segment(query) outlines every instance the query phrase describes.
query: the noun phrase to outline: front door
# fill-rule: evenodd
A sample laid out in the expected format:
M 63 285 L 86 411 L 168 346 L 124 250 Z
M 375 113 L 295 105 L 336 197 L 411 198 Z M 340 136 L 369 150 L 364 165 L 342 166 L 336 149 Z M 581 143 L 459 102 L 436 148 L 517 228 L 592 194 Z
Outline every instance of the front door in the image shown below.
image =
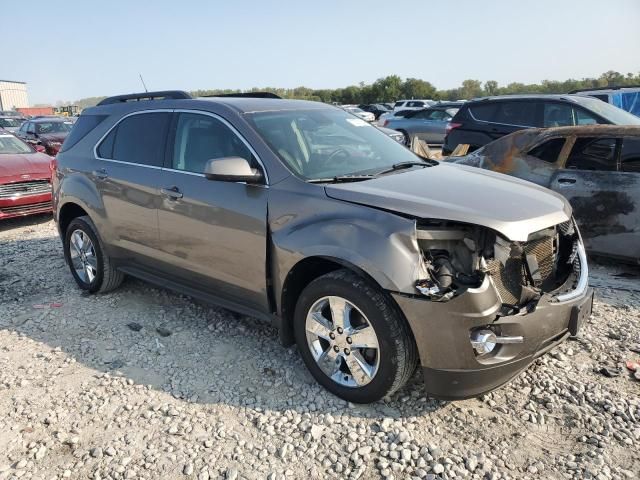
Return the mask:
M 206 162 L 211 159 L 236 156 L 245 158 L 258 166 L 256 158 L 245 142 L 226 121 L 213 114 L 182 112 L 175 114 L 172 125 L 172 140 L 166 166 L 162 173 L 161 198 L 159 213 L 160 246 L 165 263 L 173 266 L 172 273 L 182 282 L 221 298 L 242 304 L 254 310 L 268 311 L 266 286 L 267 238 L 267 206 L 268 190 L 267 186 L 208 180 L 203 174 Z
M 624 162 L 620 162 L 620 152 L 623 140 L 614 138 L 578 137 L 575 142 L 567 158 L 564 169 L 558 170 L 553 176 L 550 187 L 567 198 L 571 204 L 587 248 L 593 253 L 626 258 L 640 258 L 640 219 L 637 212 L 640 204 L 640 173 L 633 170 L 640 164 L 640 149 L 636 139 L 629 139 L 625 148 Z M 638 150 L 632 155 L 634 148 Z
M 137 262 L 155 269 L 158 249 L 158 222 L 157 218 L 161 169 L 164 159 L 167 135 L 171 113 L 166 111 L 152 111 L 137 113 L 124 118 L 102 141 L 97 148 L 97 158 L 89 172 L 101 195 L 108 228 L 104 234 L 109 235 L 106 243 L 119 249 L 118 256 L 130 257 Z

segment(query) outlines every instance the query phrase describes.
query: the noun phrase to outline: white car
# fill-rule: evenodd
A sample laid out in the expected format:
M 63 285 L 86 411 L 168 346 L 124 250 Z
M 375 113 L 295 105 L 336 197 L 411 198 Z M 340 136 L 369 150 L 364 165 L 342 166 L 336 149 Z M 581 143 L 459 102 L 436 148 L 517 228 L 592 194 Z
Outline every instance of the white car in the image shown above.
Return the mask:
M 407 110 L 419 110 L 430 107 L 436 103 L 436 101 L 429 99 L 414 99 L 410 100 L 399 100 L 395 102 L 393 110 L 394 112 L 398 111 Z
M 347 105 L 342 105 L 340 108 L 368 122 L 375 122 L 375 116 L 372 112 L 367 112 L 355 106 Z

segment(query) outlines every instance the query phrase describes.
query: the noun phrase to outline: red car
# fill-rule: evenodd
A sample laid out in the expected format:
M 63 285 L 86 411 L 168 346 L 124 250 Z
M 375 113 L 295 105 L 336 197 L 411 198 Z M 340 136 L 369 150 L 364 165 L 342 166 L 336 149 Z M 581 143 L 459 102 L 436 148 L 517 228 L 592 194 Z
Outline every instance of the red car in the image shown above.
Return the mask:
M 43 153 L 44 147 L 39 145 L 34 148 L 11 134 L 0 132 L 0 220 L 8 218 L 52 211 L 52 203 L 51 180 L 53 158 Z

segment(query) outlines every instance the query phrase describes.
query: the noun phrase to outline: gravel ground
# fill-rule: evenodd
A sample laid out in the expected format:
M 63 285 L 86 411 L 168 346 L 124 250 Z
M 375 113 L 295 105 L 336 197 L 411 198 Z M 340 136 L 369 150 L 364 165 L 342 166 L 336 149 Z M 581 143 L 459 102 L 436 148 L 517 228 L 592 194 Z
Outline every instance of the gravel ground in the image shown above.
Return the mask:
M 482 398 L 456 402 L 442 402 L 425 397 L 419 375 L 390 399 L 370 406 L 350 405 L 327 393 L 311 379 L 294 347 L 286 350 L 278 342 L 276 329 L 252 320 L 128 278 L 118 291 L 94 297 L 80 293 L 64 263 L 54 223 L 43 216 L 25 220 L 7 221 L 0 225 L 0 478 L 181 479 L 432 478 L 638 478 L 640 470 L 640 383 L 624 368 L 623 361 L 640 357 L 640 269 L 613 265 L 594 265 L 591 283 L 598 287 L 594 313 L 578 340 L 569 341 L 542 358 L 510 384 Z

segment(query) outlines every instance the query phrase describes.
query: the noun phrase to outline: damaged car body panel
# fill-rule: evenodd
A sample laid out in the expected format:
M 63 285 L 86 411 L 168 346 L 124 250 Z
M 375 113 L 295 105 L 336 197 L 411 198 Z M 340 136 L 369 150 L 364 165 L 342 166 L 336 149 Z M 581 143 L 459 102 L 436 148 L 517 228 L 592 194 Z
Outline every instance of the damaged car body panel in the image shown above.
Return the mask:
M 640 127 L 634 126 L 592 125 L 588 126 L 523 130 L 497 140 L 467 156 L 448 159 L 454 164 L 463 164 L 502 173 L 526 180 L 551 189 L 567 198 L 571 204 L 587 249 L 591 253 L 640 263 Z

